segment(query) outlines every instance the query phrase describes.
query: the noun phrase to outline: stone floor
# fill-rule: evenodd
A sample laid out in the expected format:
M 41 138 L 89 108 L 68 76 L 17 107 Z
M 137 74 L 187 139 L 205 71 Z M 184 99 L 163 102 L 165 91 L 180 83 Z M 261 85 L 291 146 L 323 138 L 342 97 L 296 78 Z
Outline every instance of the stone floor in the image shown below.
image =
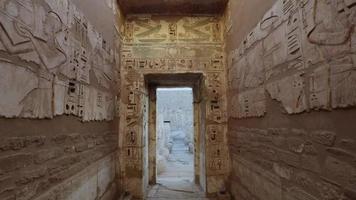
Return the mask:
M 191 153 L 189 153 L 189 147 L 185 144 L 184 139 L 175 139 L 173 145 L 171 153 L 169 156 L 168 161 L 166 166 L 166 170 L 162 173 L 158 175 L 157 179 L 160 180 L 168 180 L 172 178 L 176 180 L 184 180 L 193 181 L 194 177 L 194 155 Z
M 189 147 L 185 145 L 184 140 L 181 138 L 175 140 L 172 149 L 172 151 L 169 157 L 166 170 L 157 177 L 157 184 L 153 186 L 150 186 L 148 194 L 146 200 L 178 200 L 182 199 L 187 200 L 216 200 L 219 198 L 207 198 L 204 193 L 199 186 L 194 183 L 194 155 L 189 152 Z
M 147 198 L 149 200 L 177 200 L 181 199 L 190 200 L 207 200 L 210 198 L 205 198 L 205 194 L 201 191 L 200 187 L 196 185 L 192 182 L 188 180 L 183 180 L 179 178 L 177 179 L 171 178 L 168 180 L 160 180 L 158 184 L 154 186 L 153 185 L 149 191 Z
M 174 140 L 174 141 L 171 153 L 168 160 L 166 170 L 157 177 L 157 185 L 151 187 L 147 199 L 150 200 L 172 200 L 176 199 L 195 200 L 201 200 L 206 199 L 204 194 L 201 190 L 200 187 L 194 184 L 194 155 L 189 152 L 189 148 L 181 137 Z

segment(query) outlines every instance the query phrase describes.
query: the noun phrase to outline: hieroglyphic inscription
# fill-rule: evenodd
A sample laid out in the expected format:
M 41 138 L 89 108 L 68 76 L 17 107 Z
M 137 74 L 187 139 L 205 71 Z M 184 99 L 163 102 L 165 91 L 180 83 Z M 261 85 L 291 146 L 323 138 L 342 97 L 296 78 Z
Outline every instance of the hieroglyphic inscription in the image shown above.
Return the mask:
M 345 0 L 326 1 L 316 0 L 278 0 L 262 19 L 260 23 L 249 33 L 239 47 L 230 54 L 229 61 L 229 82 L 232 93 L 232 103 L 233 111 L 230 116 L 239 118 L 252 117 L 259 117 L 265 112 L 257 111 L 266 106 L 266 99 L 262 97 L 259 104 L 249 104 L 255 96 L 246 92 L 266 90 L 272 98 L 281 102 L 283 107 L 288 114 L 300 113 L 313 109 L 319 110 L 323 109 L 328 110 L 355 106 L 355 65 L 355 34 L 354 30 L 356 21 L 356 5 L 354 0 L 349 1 Z M 249 113 L 252 108 L 257 113 Z M 237 89 L 240 94 L 235 94 Z M 240 105 L 245 105 L 243 110 Z M 252 63 L 250 57 L 254 58 Z
M 198 73 L 203 75 L 204 79 L 202 89 L 206 97 L 201 108 L 205 110 L 205 114 L 204 118 L 208 127 L 207 134 L 211 136 L 204 139 L 208 142 L 215 145 L 207 145 L 205 151 L 207 152 L 206 161 L 206 169 L 209 173 L 209 176 L 219 176 L 227 173 L 228 163 L 226 162 L 228 153 L 225 145 L 226 123 L 227 119 L 226 108 L 227 101 L 226 97 L 225 72 L 225 55 L 222 46 L 222 20 L 214 17 L 175 17 L 175 18 L 152 16 L 153 17 L 141 16 L 129 16 L 126 25 L 125 45 L 121 50 L 122 73 L 121 71 L 122 89 L 121 107 L 126 111 L 121 121 L 125 135 L 122 146 L 125 151 L 120 152 L 127 156 L 129 150 L 131 155 L 135 155 L 137 151 L 142 154 L 145 148 L 142 142 L 142 138 L 147 137 L 145 134 L 145 121 L 144 117 L 147 110 L 145 103 L 147 92 L 144 85 L 144 75 L 154 74 Z M 141 164 L 146 162 L 143 155 L 138 163 L 135 159 L 125 161 L 127 169 L 122 172 L 127 179 L 128 184 L 135 181 L 137 175 L 132 174 L 128 171 L 137 170 L 144 171 Z
M 114 98 L 113 94 L 115 78 L 113 77 L 114 55 L 111 44 L 104 44 L 105 48 L 97 49 L 99 42 L 101 48 L 104 41 L 97 30 L 90 24 L 81 12 L 77 10 L 76 6 L 67 0 L 59 1 L 31 1 L 7 0 L 0 3 L 0 71 L 3 76 L 15 77 L 13 80 L 2 78 L 0 82 L 0 93 L 2 97 L 0 101 L 0 116 L 9 117 L 44 118 L 51 118 L 56 115 L 67 114 L 78 116 L 84 120 L 112 120 L 111 109 L 115 108 L 111 104 Z M 89 73 L 93 69 L 93 65 L 98 84 L 89 81 L 95 78 Z M 26 83 L 18 80 L 28 80 L 29 77 L 32 81 Z M 11 111 L 5 107 L 17 107 Z M 102 94 L 102 100 L 96 98 Z M 92 103 L 92 99 L 96 99 L 96 103 Z M 89 118 L 86 113 L 91 113 Z

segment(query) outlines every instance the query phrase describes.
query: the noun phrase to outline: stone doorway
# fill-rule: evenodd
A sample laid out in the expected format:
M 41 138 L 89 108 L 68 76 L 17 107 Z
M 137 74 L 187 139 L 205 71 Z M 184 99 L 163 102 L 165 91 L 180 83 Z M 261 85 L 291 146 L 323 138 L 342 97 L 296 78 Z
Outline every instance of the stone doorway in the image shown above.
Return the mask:
M 148 110 L 149 114 L 148 143 L 148 165 L 149 183 L 150 185 L 163 184 L 173 184 L 176 182 L 178 185 L 184 182 L 200 185 L 199 186 L 205 185 L 205 174 L 203 169 L 205 169 L 205 157 L 200 150 L 202 147 L 204 140 L 200 140 L 203 136 L 204 119 L 201 119 L 201 114 L 205 108 L 202 103 L 204 101 L 200 98 L 202 90 L 200 88 L 203 76 L 199 73 L 195 74 L 163 74 L 149 75 L 145 76 L 146 87 L 148 87 L 149 95 L 149 101 Z M 159 126 L 160 121 L 164 121 L 162 125 L 164 129 L 168 130 L 171 122 L 170 120 L 159 119 L 159 115 L 160 109 L 158 103 L 160 102 L 158 98 L 157 92 L 162 90 L 157 88 L 176 88 L 181 87 L 190 88 L 192 109 L 191 116 L 192 135 L 190 147 L 191 155 L 188 154 L 189 150 L 189 144 L 182 143 L 179 133 L 175 132 L 176 135 L 171 137 L 172 140 L 176 140 L 172 145 L 171 151 L 167 158 L 173 162 L 167 162 L 167 171 L 161 173 L 161 167 L 159 162 L 161 158 L 158 156 L 165 152 L 160 152 L 160 134 Z M 184 162 L 189 162 L 184 164 L 174 162 L 180 159 Z
M 128 70 L 122 73 L 122 95 L 126 97 L 120 100 L 123 115 L 120 119 L 120 130 L 125 134 L 119 135 L 120 150 L 120 158 L 119 162 L 125 164 L 120 167 L 120 186 L 124 191 L 133 195 L 138 199 L 144 199 L 148 194 L 150 186 L 157 184 L 157 174 L 156 153 L 157 149 L 156 136 L 156 130 L 157 98 L 156 94 L 157 88 L 164 87 L 189 87 L 193 89 L 194 124 L 194 180 L 191 184 L 195 185 L 207 194 L 212 194 L 217 192 L 224 187 L 228 167 L 227 150 L 227 146 L 223 145 L 226 141 L 226 118 L 224 114 L 226 100 L 225 95 L 221 95 L 224 88 L 222 80 L 222 75 L 223 71 L 217 71 L 207 72 L 200 70 L 191 70 L 192 72 L 167 71 L 157 72 L 154 70 L 139 72 L 128 68 Z
M 192 88 L 158 88 L 156 92 L 157 94 L 157 104 L 156 125 L 157 129 L 156 135 L 157 147 L 156 151 L 157 181 L 159 183 L 166 181 L 177 182 L 181 181 L 194 182 L 194 124 L 193 93 Z
M 120 59 L 122 64 L 120 72 L 121 88 L 120 109 L 119 144 L 120 151 L 119 160 L 119 169 L 120 189 L 131 194 L 140 199 L 144 198 L 147 193 L 148 185 L 156 183 L 155 128 L 156 121 L 155 116 L 155 91 L 157 87 L 192 87 L 194 95 L 194 110 L 199 110 L 195 112 L 194 121 L 196 132 L 200 141 L 196 141 L 194 179 L 207 194 L 214 194 L 225 188 L 230 165 L 229 161 L 227 141 L 227 133 L 226 58 L 222 32 L 223 23 L 218 17 L 178 17 L 154 16 L 150 17 L 142 16 L 127 16 L 124 27 L 125 32 L 120 50 Z M 146 28 L 151 26 L 156 23 L 160 33 L 146 32 Z

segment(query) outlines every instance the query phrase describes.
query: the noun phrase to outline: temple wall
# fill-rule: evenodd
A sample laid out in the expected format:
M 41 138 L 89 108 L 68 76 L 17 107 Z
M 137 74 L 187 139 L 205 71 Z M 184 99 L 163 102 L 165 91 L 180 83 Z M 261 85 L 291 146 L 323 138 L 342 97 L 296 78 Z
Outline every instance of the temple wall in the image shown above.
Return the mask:
M 119 34 L 112 24 L 120 15 L 113 1 L 85 1 L 49 0 L 5 0 L 0 2 L 0 140 L 0 199 L 113 199 L 117 190 L 115 167 L 117 160 L 116 155 L 118 143 L 118 120 L 116 116 L 116 100 L 119 93 L 117 61 Z M 106 13 L 98 16 L 93 11 Z
M 202 105 L 206 122 L 201 130 L 206 131 L 201 140 L 205 140 L 203 148 L 198 153 L 203 152 L 204 161 L 201 165 L 202 189 L 209 193 L 215 193 L 224 188 L 226 177 L 228 173 L 228 153 L 226 143 L 226 88 L 225 69 L 226 63 L 224 47 L 222 18 L 218 17 L 204 16 L 205 17 L 159 16 L 138 15 L 140 16 L 128 16 L 126 20 L 124 42 L 121 53 L 122 70 L 121 75 L 121 87 L 122 95 L 120 107 L 125 115 L 121 119 L 121 131 L 125 133 L 121 141 L 122 149 L 121 158 L 130 162 L 125 162 L 120 172 L 126 190 L 140 198 L 144 197 L 147 184 L 144 179 L 147 173 L 145 160 L 148 154 L 156 154 L 152 152 L 147 152 L 147 148 L 144 144 L 149 136 L 145 135 L 144 126 L 148 122 L 143 121 L 143 117 L 148 108 L 144 101 L 148 94 L 147 87 L 145 83 L 145 76 L 151 74 L 170 75 L 175 74 L 194 73 L 203 75 L 203 93 Z
M 236 200 L 262 200 L 271 199 L 275 200 L 334 199 L 355 199 L 356 155 L 356 124 L 353 123 L 356 116 L 356 82 L 355 31 L 356 15 L 355 1 L 339 0 L 330 1 L 318 0 L 294 0 L 252 1 L 231 1 L 226 17 L 227 31 L 226 35 L 228 56 L 228 106 L 229 110 L 228 135 L 232 166 L 230 179 L 231 191 Z

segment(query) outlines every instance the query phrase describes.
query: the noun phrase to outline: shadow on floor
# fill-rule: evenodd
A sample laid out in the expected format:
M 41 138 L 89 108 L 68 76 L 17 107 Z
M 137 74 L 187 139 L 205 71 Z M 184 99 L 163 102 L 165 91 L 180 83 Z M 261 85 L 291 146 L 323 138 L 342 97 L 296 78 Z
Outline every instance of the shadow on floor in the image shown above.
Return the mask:
M 181 178 L 173 179 L 175 178 L 170 178 L 165 180 L 163 179 L 158 180 L 158 184 L 155 185 L 150 188 L 147 198 L 147 200 L 177 200 L 181 199 L 190 200 L 214 200 L 210 198 L 206 198 L 204 192 L 201 191 L 200 187 L 195 184 L 190 180 L 182 180 Z

